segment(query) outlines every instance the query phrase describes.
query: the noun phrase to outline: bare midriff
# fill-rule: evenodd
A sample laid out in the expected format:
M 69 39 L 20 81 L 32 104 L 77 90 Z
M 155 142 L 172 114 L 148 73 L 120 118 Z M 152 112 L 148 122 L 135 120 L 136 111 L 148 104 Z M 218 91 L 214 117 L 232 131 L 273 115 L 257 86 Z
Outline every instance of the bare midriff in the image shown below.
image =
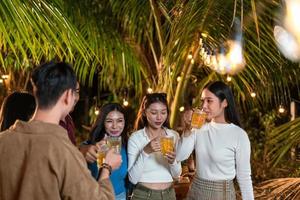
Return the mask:
M 168 188 L 172 186 L 172 182 L 164 183 L 148 183 L 140 182 L 140 184 L 150 189 L 157 190 L 163 190 Z

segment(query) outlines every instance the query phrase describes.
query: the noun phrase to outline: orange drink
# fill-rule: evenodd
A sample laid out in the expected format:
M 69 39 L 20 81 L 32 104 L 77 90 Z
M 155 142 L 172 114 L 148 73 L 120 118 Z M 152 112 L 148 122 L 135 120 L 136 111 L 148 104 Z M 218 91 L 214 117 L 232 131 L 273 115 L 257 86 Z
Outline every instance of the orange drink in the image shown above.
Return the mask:
M 191 123 L 191 127 L 196 128 L 201 128 L 204 123 L 205 123 L 207 116 L 207 114 L 205 112 L 201 111 L 194 111 L 192 115 Z
M 165 136 L 160 139 L 161 151 L 164 156 L 167 152 L 174 152 L 174 137 L 172 136 Z
M 101 166 L 105 161 L 106 152 L 108 151 L 108 146 L 106 145 L 102 145 L 99 150 L 97 154 L 98 154 L 97 159 L 97 165 L 99 169 Z
M 114 149 L 116 153 L 120 153 L 122 144 L 122 141 L 121 136 L 108 136 L 107 139 L 107 144 L 109 148 L 113 148 Z

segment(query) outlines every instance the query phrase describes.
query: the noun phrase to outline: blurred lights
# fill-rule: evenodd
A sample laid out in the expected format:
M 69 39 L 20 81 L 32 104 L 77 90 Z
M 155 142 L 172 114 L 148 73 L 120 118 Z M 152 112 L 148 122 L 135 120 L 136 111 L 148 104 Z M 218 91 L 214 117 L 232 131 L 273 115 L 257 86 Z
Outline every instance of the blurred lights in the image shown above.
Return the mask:
M 256 97 L 256 93 L 255 92 L 251 92 L 251 94 L 250 94 L 252 98 L 255 98 Z
M 0 84 L 4 83 L 3 82 L 3 79 L 0 79 Z
M 126 108 L 129 104 L 129 102 L 125 99 L 123 99 L 123 104 Z
M 188 57 L 188 59 L 192 59 L 193 58 L 192 54 L 189 54 Z
M 153 89 L 149 87 L 147 90 L 147 93 L 153 93 Z
M 95 115 L 99 115 L 99 111 L 100 112 L 98 107 L 95 107 L 94 115 L 95 113 Z
M 278 110 L 279 114 L 280 112 L 281 114 L 285 112 L 285 108 L 281 105 L 280 105 Z
M 185 110 L 184 106 L 181 106 L 179 109 L 180 112 L 183 112 Z
M 281 16 L 279 17 L 283 19 L 280 24 L 281 25 L 276 25 L 274 28 L 274 35 L 276 42 L 277 45 L 282 54 L 287 58 L 292 61 L 300 61 L 300 19 L 299 21 L 300 15 L 300 0 L 285 0 L 286 8 L 287 9 L 283 12 L 285 16 Z
M 232 80 L 231 76 L 227 76 L 226 80 L 228 81 L 226 82 L 230 82 Z
M 181 77 L 179 75 L 177 78 L 178 83 L 179 82 L 181 81 Z
M 8 79 L 9 77 L 9 75 L 2 75 L 2 77 L 1 75 L 2 79 Z

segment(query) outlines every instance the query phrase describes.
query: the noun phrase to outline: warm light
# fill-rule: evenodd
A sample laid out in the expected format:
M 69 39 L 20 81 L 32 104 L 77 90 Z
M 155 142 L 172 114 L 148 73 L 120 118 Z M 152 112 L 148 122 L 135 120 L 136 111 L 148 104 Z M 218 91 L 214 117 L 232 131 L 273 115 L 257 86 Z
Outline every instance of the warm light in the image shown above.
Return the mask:
M 230 82 L 232 80 L 231 76 L 227 76 L 226 80 L 228 81 L 226 82 Z
M 253 98 L 257 97 L 256 96 L 256 93 L 255 92 L 251 92 L 250 96 Z
M 188 59 L 192 59 L 193 58 L 192 54 L 189 54 L 188 57 Z
M 125 98 L 123 101 L 123 104 L 125 107 L 129 105 L 129 103 Z
M 8 79 L 9 77 L 9 75 L 2 75 L 2 77 L 1 75 L 2 79 Z
M 287 29 L 289 31 L 294 34 L 296 38 L 300 39 L 300 1 L 298 0 L 286 0 L 286 16 L 284 22 L 285 26 Z
M 181 82 L 181 77 L 179 75 L 177 78 L 178 83 L 180 80 Z
M 195 61 L 193 60 L 195 59 L 191 59 L 191 64 L 194 64 Z
M 293 61 L 296 61 L 300 59 L 300 46 L 297 41 L 295 37 L 281 26 L 275 26 L 274 29 L 274 35 L 276 42 L 277 45 L 282 54 L 287 58 Z
M 96 106 L 94 113 L 96 114 L 94 115 L 99 115 L 99 110 Z
M 149 87 L 147 90 L 147 93 L 153 93 L 153 89 Z
M 0 79 L 0 84 L 4 83 L 3 82 L 3 79 Z
M 183 112 L 185 110 L 184 106 L 181 106 L 179 109 L 180 112 Z
M 217 72 L 222 73 L 220 74 L 225 74 L 226 72 L 226 70 L 225 70 L 229 65 L 228 61 L 224 54 L 222 53 L 218 55 L 218 65 Z
M 201 35 L 203 38 L 207 38 L 208 34 L 204 32 L 202 32 Z
M 284 113 L 285 112 L 285 108 L 281 105 L 280 104 L 278 111 L 280 113 Z

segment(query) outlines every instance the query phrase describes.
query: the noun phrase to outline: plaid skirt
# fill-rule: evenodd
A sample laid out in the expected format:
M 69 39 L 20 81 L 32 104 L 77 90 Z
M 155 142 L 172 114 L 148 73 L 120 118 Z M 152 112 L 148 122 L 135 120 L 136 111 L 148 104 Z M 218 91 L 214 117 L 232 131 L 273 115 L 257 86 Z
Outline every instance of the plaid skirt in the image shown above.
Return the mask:
M 232 180 L 218 181 L 213 181 L 197 178 L 199 177 L 194 177 L 191 187 L 187 195 L 187 200 L 236 200 L 236 196 L 233 182 Z

